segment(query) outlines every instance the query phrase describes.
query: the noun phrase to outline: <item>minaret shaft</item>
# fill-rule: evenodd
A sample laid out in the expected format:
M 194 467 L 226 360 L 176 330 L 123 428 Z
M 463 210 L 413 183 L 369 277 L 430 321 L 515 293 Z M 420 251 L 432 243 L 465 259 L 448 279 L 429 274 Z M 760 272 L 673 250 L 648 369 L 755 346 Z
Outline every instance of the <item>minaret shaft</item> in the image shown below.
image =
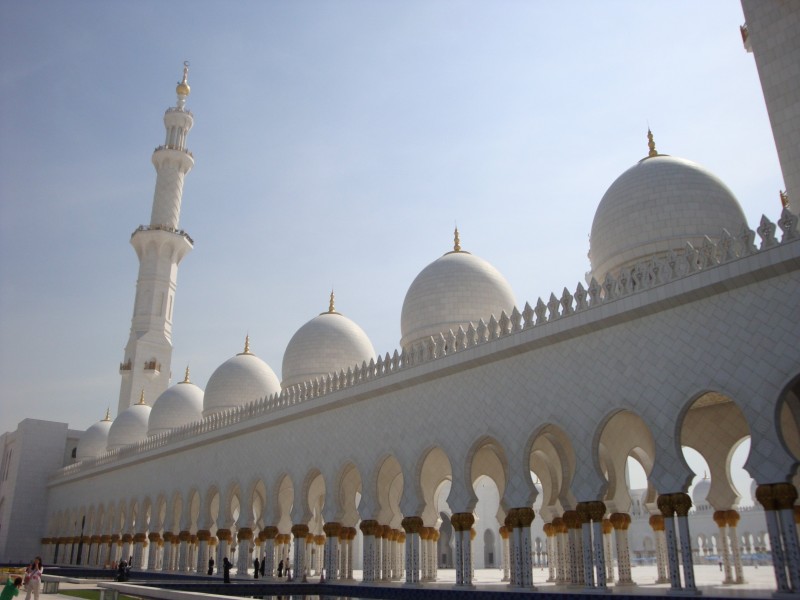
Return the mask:
M 172 348 L 172 318 L 177 282 L 178 264 L 193 247 L 192 239 L 184 232 L 178 229 L 184 180 L 194 163 L 192 155 L 186 148 L 186 138 L 193 124 L 192 114 L 184 107 L 189 91 L 187 80 L 188 69 L 184 69 L 184 78 L 177 88 L 178 99 L 177 106 L 168 109 L 165 115 L 166 143 L 155 150 L 152 159 L 157 175 L 150 222 L 150 226 L 139 226 L 130 239 L 140 261 L 130 333 L 120 371 L 122 379 L 119 398 L 118 413 L 136 403 L 144 392 L 145 402 L 151 403 L 169 386 Z

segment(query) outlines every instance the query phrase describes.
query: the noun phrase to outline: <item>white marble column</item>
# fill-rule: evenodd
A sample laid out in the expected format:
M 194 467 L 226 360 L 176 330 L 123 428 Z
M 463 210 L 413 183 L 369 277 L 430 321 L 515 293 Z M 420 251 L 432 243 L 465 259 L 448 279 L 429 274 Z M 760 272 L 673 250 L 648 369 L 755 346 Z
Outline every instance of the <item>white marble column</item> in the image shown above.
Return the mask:
M 730 584 L 735 583 L 732 574 L 730 545 L 728 540 L 727 511 L 723 510 L 718 510 L 714 512 L 713 519 L 719 530 L 719 540 L 718 551 L 722 559 L 723 567 L 723 584 Z
M 546 523 L 543 527 L 546 538 L 546 548 L 548 572 L 547 582 L 552 582 L 556 581 L 556 577 L 558 561 L 558 557 L 555 526 L 551 523 Z
M 689 525 L 688 514 L 692 506 L 691 497 L 685 493 L 677 493 L 672 494 L 674 507 L 676 512 L 677 525 L 679 530 L 684 582 L 684 588 L 692 593 L 697 590 L 696 586 L 693 559 L 692 544 L 692 538 Z
M 360 526 L 363 536 L 363 581 L 366 583 L 374 582 L 376 578 L 376 549 L 376 534 L 380 526 L 378 522 L 374 520 L 362 520 Z
M 339 564 L 339 534 L 341 530 L 341 524 L 337 522 L 328 522 L 322 527 L 326 537 L 324 547 L 324 562 L 323 566 L 325 579 L 329 582 L 340 579 L 338 566 Z
M 509 532 L 507 527 L 504 525 L 500 527 L 499 532 L 501 539 L 501 566 L 503 573 L 502 581 L 510 581 L 509 550 L 510 552 Z
M 414 584 L 420 582 L 420 532 L 424 526 L 421 517 L 415 516 L 410 516 L 403 519 L 401 523 L 406 535 L 405 540 L 405 582 L 408 584 Z
M 606 579 L 607 583 L 614 583 L 615 579 L 614 566 L 614 556 L 612 548 L 612 539 L 613 525 L 609 519 L 604 519 L 602 523 L 603 543 L 604 552 L 606 567 Z
M 678 556 L 678 546 L 674 520 L 675 508 L 673 501 L 672 494 L 663 494 L 658 497 L 657 504 L 663 516 L 664 532 L 666 540 L 667 554 L 667 562 L 671 587 L 672 590 L 682 590 Z
M 474 515 L 471 513 L 456 513 L 451 516 L 451 521 L 456 537 L 456 585 L 463 586 L 472 586 L 471 560 L 471 538 L 470 531 L 474 522 Z
M 309 531 L 307 524 L 294 524 L 291 529 L 294 540 L 294 563 L 288 562 L 292 571 L 292 576 L 291 580 L 302 582 L 306 569 L 306 542 Z
M 631 516 L 627 513 L 615 513 L 611 515 L 610 521 L 614 529 L 618 568 L 618 578 L 617 585 L 633 585 L 629 546 L 628 541 L 628 528 L 631 522 Z
M 737 511 L 733 510 L 728 510 L 728 528 L 730 533 L 731 551 L 733 562 L 734 574 L 735 578 L 734 580 L 736 584 L 741 584 L 746 583 L 744 577 L 740 546 L 737 530 L 737 525 L 740 517 Z

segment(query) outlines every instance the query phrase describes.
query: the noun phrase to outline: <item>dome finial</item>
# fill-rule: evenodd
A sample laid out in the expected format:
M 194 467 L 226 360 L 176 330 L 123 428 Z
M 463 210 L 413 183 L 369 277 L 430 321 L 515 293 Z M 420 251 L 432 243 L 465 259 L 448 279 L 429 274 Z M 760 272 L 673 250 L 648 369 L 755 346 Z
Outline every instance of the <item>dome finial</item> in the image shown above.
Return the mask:
M 782 190 L 779 193 L 782 206 L 782 208 L 788 209 L 789 207 L 789 197 L 787 192 Z
M 332 288 L 330 295 L 329 306 L 328 313 L 332 314 L 336 313 L 335 306 L 335 297 L 333 289 Z
M 138 405 L 146 405 L 146 403 L 144 399 L 144 389 L 142 389 L 140 394 L 140 398 L 137 404 Z
M 185 377 L 182 383 L 191 383 L 190 378 L 190 370 L 188 364 L 185 370 Z
M 249 332 L 246 336 L 244 349 L 242 354 L 251 354 L 249 343 Z
M 647 133 L 649 153 L 648 152 L 648 157 L 653 157 L 658 156 L 658 152 L 657 152 L 652 132 L 648 126 L 648 133 Z
M 459 233 L 457 226 L 456 225 L 454 232 L 454 252 L 461 252 L 460 238 Z
M 176 93 L 180 96 L 188 96 L 190 93 L 190 87 L 188 84 L 188 78 L 189 62 L 184 60 L 183 79 L 178 84 L 176 88 Z
M 106 413 L 104 418 L 103 421 L 111 421 L 110 412 L 110 408 L 107 407 Z

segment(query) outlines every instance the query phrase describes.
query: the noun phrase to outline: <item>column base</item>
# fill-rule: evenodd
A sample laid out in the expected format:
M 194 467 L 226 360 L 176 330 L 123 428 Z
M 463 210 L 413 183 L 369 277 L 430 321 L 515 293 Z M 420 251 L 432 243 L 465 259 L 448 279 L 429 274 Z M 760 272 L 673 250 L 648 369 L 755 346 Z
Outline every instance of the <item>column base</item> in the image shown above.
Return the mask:
M 682 588 L 684 589 L 670 589 L 668 592 L 669 595 L 674 596 L 698 596 L 703 595 L 701 591 L 696 589 L 692 590 L 693 589 L 688 589 Z

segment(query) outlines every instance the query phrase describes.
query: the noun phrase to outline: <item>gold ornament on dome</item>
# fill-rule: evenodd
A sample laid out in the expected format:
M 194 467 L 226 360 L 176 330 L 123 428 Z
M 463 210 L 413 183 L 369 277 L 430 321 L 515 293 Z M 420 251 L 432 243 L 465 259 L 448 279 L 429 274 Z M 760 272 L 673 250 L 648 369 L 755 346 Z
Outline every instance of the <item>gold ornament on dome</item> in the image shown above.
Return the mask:
M 178 84 L 176 88 L 176 93 L 180 96 L 189 96 L 191 88 L 188 84 L 188 79 L 189 61 L 184 61 L 183 79 Z

